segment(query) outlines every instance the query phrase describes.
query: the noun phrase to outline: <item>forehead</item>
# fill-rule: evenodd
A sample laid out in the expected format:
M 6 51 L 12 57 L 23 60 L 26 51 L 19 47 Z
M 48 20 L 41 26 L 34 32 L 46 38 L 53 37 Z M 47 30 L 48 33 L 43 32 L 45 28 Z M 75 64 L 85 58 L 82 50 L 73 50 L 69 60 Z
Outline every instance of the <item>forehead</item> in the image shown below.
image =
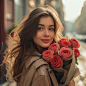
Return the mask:
M 42 16 L 39 20 L 39 24 L 45 24 L 46 25 L 47 24 L 54 25 L 54 21 L 52 17 L 50 16 Z

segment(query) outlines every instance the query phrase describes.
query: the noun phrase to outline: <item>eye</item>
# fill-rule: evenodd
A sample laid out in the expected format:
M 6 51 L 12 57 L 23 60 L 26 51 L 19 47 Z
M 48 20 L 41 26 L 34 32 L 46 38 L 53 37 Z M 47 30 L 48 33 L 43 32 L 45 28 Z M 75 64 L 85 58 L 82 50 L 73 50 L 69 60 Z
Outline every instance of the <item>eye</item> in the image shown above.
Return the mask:
M 44 28 L 38 27 L 38 30 L 42 30 Z
M 49 30 L 54 31 L 54 28 L 49 28 Z

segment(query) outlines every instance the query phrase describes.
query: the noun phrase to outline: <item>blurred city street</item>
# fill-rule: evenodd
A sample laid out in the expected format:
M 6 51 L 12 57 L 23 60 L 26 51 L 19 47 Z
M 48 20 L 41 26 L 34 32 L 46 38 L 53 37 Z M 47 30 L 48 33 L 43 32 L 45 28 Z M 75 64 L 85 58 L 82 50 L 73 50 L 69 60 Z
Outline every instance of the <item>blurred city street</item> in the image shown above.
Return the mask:
M 74 79 L 75 81 L 76 86 L 86 86 L 86 0 L 0 0 L 0 30 L 0 35 L 1 39 L 0 40 L 1 44 L 0 48 L 0 63 L 1 64 L 4 58 L 4 54 L 1 54 L 6 50 L 7 46 L 11 45 L 11 43 L 7 38 L 7 37 L 13 29 L 14 29 L 19 25 L 23 18 L 33 10 L 38 7 L 41 6 L 49 5 L 53 7 L 57 12 L 61 22 L 64 28 L 63 34 L 64 36 L 68 36 L 69 40 L 70 38 L 74 38 L 78 40 L 80 44 L 80 49 L 79 47 L 80 53 L 80 57 L 78 57 L 78 65 L 76 65 L 79 69 L 80 70 L 80 74 Z M 0 86 L 17 86 L 15 81 L 11 82 L 6 81 L 6 76 L 5 78 L 6 73 L 5 64 L 4 67 L 2 67 L 0 66 Z M 12 38 L 14 35 L 14 33 L 11 33 Z M 12 80 L 12 78 L 9 74 L 10 80 Z M 18 34 L 17 31 L 16 33 Z M 1 49 L 2 48 L 3 46 L 3 49 Z

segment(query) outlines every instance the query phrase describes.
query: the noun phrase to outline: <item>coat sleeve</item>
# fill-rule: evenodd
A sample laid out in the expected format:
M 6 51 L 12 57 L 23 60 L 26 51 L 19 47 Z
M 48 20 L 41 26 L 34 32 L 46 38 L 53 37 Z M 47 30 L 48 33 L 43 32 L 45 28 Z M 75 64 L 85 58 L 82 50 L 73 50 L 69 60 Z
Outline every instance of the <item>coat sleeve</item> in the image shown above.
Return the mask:
M 42 75 L 40 75 L 34 82 L 32 85 L 33 86 L 52 86 L 50 80 L 46 77 L 48 76 Z

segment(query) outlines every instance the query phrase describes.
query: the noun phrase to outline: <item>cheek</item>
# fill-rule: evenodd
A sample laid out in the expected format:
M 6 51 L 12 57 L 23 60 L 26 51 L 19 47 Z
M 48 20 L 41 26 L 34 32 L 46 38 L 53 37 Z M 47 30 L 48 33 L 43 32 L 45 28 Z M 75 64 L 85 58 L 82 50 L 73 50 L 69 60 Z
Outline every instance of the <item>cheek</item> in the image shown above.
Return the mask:
M 54 39 L 55 37 L 55 33 L 51 33 L 51 38 Z
M 42 35 L 42 33 L 38 32 L 37 33 L 33 38 L 34 42 L 38 41 L 38 39 L 40 39 Z
M 42 34 L 41 32 L 37 32 L 37 35 L 36 33 L 35 39 L 37 39 L 41 38 Z
M 34 43 L 37 43 L 37 37 L 35 35 L 33 38 Z

